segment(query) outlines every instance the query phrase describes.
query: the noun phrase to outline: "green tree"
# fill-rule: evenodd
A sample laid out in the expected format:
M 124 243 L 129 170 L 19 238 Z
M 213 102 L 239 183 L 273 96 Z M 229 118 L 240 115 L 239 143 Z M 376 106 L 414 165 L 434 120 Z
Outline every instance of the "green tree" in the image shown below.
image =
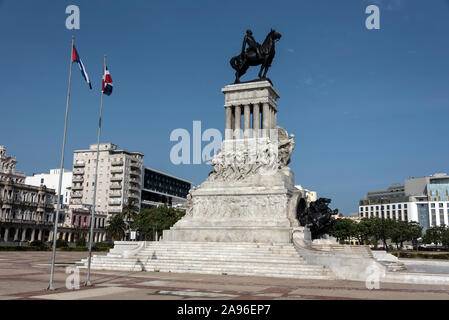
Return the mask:
M 442 226 L 434 226 L 427 229 L 424 236 L 423 237 L 423 242 L 427 244 L 433 244 L 437 245 L 442 242 L 442 236 L 446 230 L 446 228 L 443 224 Z
M 127 203 L 123 206 L 121 214 L 126 224 L 126 231 L 130 231 L 132 223 L 134 222 L 140 210 L 138 206 L 136 204 L 136 200 L 132 198 L 128 198 L 128 199 Z
M 414 246 L 416 246 L 416 249 L 418 249 L 418 239 L 422 237 L 422 233 L 423 227 L 418 223 L 414 221 L 410 221 L 412 222 L 408 222 L 408 234 L 407 241 L 411 241 Z
M 164 230 L 168 229 L 172 226 L 180 219 L 185 215 L 185 211 L 178 210 L 164 206 L 159 206 L 144 210 L 137 216 L 134 222 L 133 227 L 139 231 L 140 236 L 147 240 L 156 240 L 155 237 L 157 231 L 159 235 Z
M 449 249 L 449 230 L 447 227 L 446 230 L 442 233 L 441 238 L 441 242 L 443 246 L 447 249 Z
M 126 223 L 125 223 L 121 214 L 116 214 L 118 215 L 115 215 L 109 220 L 108 225 L 105 229 L 107 236 L 111 238 L 114 242 L 116 240 L 120 240 L 124 237 L 126 228 Z
M 355 224 L 354 229 L 354 235 L 357 239 L 360 245 L 368 244 L 370 236 L 370 222 L 368 218 L 362 218 L 360 222 Z
M 410 239 L 409 225 L 407 221 L 401 221 L 391 220 L 390 224 L 389 225 L 388 235 L 391 240 L 391 241 L 395 243 L 398 250 L 403 247 L 403 242 L 404 242 Z
M 337 219 L 333 225 L 330 231 L 330 235 L 336 238 L 340 242 L 347 240 L 356 235 L 355 229 L 356 227 L 356 223 L 352 220 L 342 218 L 344 219 Z

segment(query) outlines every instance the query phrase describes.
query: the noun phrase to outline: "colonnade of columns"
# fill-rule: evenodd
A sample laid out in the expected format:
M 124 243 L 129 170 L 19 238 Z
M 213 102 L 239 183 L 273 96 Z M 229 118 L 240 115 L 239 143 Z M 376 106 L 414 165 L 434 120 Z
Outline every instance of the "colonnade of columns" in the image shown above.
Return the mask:
M 256 104 L 234 105 L 225 106 L 226 110 L 225 140 L 262 137 L 272 137 L 272 133 L 271 130 L 276 128 L 277 122 L 277 109 L 268 103 L 254 103 Z M 243 123 L 242 120 L 242 113 L 243 115 Z M 243 138 L 242 135 L 242 130 L 243 132 Z
M 53 241 L 53 231 L 51 230 L 38 229 L 34 228 L 26 227 L 22 229 L 21 227 L 7 227 L 5 228 L 1 228 L 0 241 L 8 242 L 9 241 L 30 241 L 30 242 L 38 240 L 49 242 Z M 75 242 L 76 240 L 75 233 L 70 231 L 61 231 L 63 232 L 58 232 L 57 239 L 63 239 L 69 242 Z M 103 232 L 94 232 L 94 242 L 102 242 L 106 240 L 106 234 Z M 89 232 L 85 236 L 87 242 L 89 239 Z

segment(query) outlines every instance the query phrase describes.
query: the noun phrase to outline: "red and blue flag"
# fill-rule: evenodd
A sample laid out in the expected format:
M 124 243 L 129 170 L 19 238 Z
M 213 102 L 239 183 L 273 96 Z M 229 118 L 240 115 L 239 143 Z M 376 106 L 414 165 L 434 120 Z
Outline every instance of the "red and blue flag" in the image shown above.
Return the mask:
M 113 84 L 111 76 L 107 67 L 108 66 L 105 66 L 104 71 L 102 82 L 102 92 L 107 95 L 110 96 L 112 92 L 113 88 Z
M 92 86 L 87 73 L 83 64 L 75 47 L 76 46 L 73 46 L 72 63 L 75 62 L 77 62 L 80 69 L 82 75 L 85 80 L 89 86 L 90 89 L 92 89 Z

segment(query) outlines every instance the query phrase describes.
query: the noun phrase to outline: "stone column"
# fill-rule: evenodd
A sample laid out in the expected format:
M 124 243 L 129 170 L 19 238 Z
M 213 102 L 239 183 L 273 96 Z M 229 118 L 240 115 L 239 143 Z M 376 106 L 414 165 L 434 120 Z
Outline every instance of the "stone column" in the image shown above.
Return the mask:
M 269 136 L 270 122 L 270 107 L 268 103 L 263 103 L 263 123 L 262 127 L 263 137 L 267 137 Z
M 231 108 L 232 111 L 231 116 L 231 127 L 233 135 L 234 137 L 235 121 L 235 108 L 233 105 Z
M 257 103 L 253 105 L 253 136 L 254 138 L 259 137 L 260 121 L 260 108 L 258 103 Z
M 8 240 L 9 232 L 9 228 L 8 226 L 5 230 L 4 239 L 5 242 L 9 241 Z
M 276 128 L 277 124 L 277 112 L 274 108 L 273 110 L 273 128 Z
M 16 228 L 14 236 L 14 241 L 17 241 L 18 239 L 18 234 L 19 230 L 20 229 Z
M 227 140 L 232 139 L 232 108 L 228 106 L 226 108 L 225 106 L 226 112 L 226 117 L 225 134 L 225 139 Z
M 41 229 L 39 229 L 38 234 L 38 240 L 41 240 L 42 241 L 43 230 Z
M 235 122 L 234 133 L 235 139 L 240 139 L 241 137 L 241 106 L 235 106 Z
M 247 139 L 250 137 L 250 120 L 251 115 L 250 110 L 250 105 L 244 105 L 244 138 Z
M 30 241 L 34 241 L 35 239 L 35 233 L 36 229 L 33 228 L 32 230 L 31 237 Z
M 25 241 L 26 239 L 26 235 L 27 229 L 22 229 L 21 241 Z
M 48 241 L 53 241 L 54 232 L 51 230 L 49 233 Z

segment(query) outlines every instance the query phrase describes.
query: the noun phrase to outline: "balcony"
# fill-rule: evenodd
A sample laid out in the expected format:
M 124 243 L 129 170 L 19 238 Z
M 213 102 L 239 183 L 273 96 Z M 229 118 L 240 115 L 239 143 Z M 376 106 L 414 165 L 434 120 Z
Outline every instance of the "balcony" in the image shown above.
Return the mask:
M 121 201 L 115 201 L 112 200 L 108 201 L 108 204 L 111 206 L 119 206 L 121 205 Z
M 72 182 L 78 182 L 80 183 L 84 182 L 84 178 L 82 177 L 73 177 L 72 180 Z
M 140 187 L 141 183 L 141 179 L 131 178 L 130 178 L 129 182 L 130 180 L 130 182 L 138 184 Z
M 80 192 L 74 192 L 71 194 L 71 198 L 82 198 L 83 196 L 84 195 Z
M 123 211 L 119 208 L 111 208 L 107 210 L 109 211 L 107 212 L 112 213 L 120 213 Z
M 80 186 L 72 186 L 72 190 L 83 190 L 83 186 L 82 185 Z
M 112 176 L 110 179 L 111 182 L 117 181 L 121 181 L 123 180 L 123 176 Z
M 111 173 L 123 173 L 123 169 L 121 168 L 112 168 L 111 171 Z
M 122 196 L 122 192 L 120 191 L 112 191 L 109 193 L 109 197 L 120 197 Z
M 78 175 L 76 174 L 83 175 L 84 173 L 84 169 L 75 169 L 73 172 L 73 174 Z
M 141 192 L 141 190 L 140 186 L 131 185 L 129 188 L 129 190 L 136 191 L 139 193 Z
M 110 185 L 110 189 L 122 189 L 122 188 L 121 184 L 117 183 L 113 183 Z
M 76 168 L 81 167 L 85 167 L 85 162 L 83 161 L 78 161 L 74 162 L 73 166 Z
M 121 160 L 117 161 L 112 161 L 111 164 L 113 166 L 123 166 L 124 162 Z

